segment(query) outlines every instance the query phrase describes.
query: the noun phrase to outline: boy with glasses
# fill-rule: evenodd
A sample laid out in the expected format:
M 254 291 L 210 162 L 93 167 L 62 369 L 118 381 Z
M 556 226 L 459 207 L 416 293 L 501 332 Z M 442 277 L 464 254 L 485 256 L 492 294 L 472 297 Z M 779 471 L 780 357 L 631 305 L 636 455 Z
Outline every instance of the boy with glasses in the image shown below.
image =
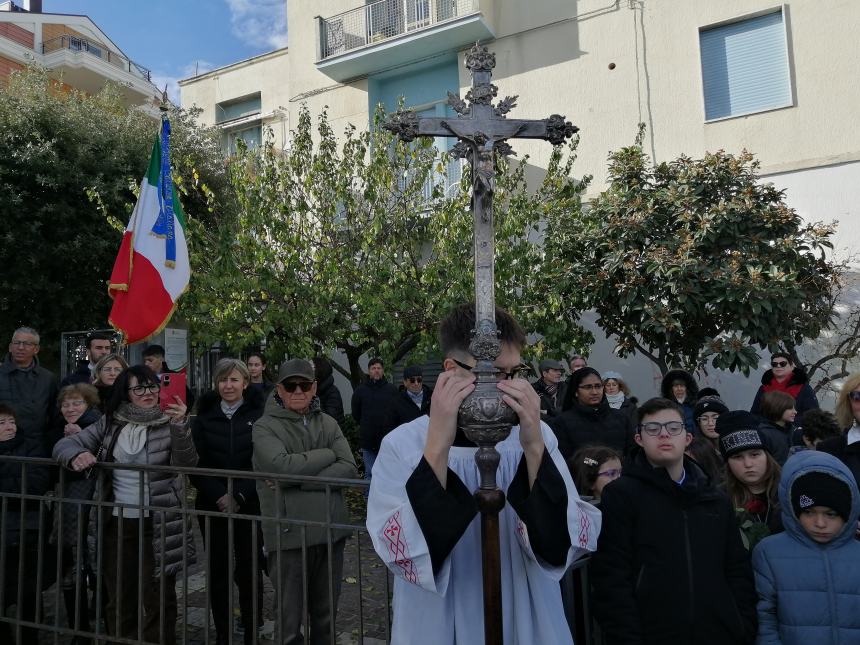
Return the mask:
M 803 425 L 803 415 L 806 411 L 819 408 L 819 403 L 815 394 L 808 382 L 808 378 L 804 369 L 795 365 L 791 356 L 785 352 L 777 352 L 772 355 L 771 362 L 771 368 L 763 374 L 760 386 L 750 409 L 751 413 L 761 415 L 761 399 L 765 393 L 773 391 L 785 392 L 794 398 L 797 415 L 795 419 L 795 425 L 799 427 Z
M 280 518 L 262 522 L 269 574 L 275 589 L 277 614 L 282 645 L 330 642 L 334 628 L 343 567 L 344 543 L 351 530 L 329 528 L 329 524 L 348 524 L 350 520 L 341 488 L 296 481 L 281 481 L 270 484 L 258 480 L 257 489 L 263 518 Z M 284 362 L 279 371 L 275 396 L 268 399 L 263 416 L 255 423 L 253 431 L 253 469 L 259 472 L 346 479 L 355 478 L 357 473 L 351 449 L 336 421 L 320 410 L 314 366 L 307 360 L 294 359 Z M 302 626 L 304 613 L 303 600 L 306 596 L 308 604 L 309 625 Z
M 625 465 L 622 476 L 604 488 L 602 498 L 603 526 L 590 570 L 594 589 L 593 606 L 607 643 L 633 643 L 645 645 L 686 645 L 735 645 L 753 642 L 756 632 L 756 598 L 749 555 L 743 547 L 731 504 L 726 496 L 716 490 L 703 470 L 683 453 L 692 440 L 679 405 L 669 400 L 655 397 L 641 406 L 635 441 L 638 448 Z
M 367 526 L 377 554 L 394 573 L 394 614 L 391 642 L 429 645 L 484 642 L 481 558 L 481 528 L 473 495 L 480 482 L 474 459 L 477 448 L 456 425 L 460 404 L 474 388 L 476 360 L 469 350 L 471 331 L 476 327 L 474 304 L 464 304 L 453 309 L 441 323 L 439 333 L 444 370 L 437 380 L 430 413 L 392 431 L 384 438 L 371 482 Z M 501 351 L 494 364 L 499 371 L 497 387 L 520 419 L 508 438 L 496 445 L 500 458 L 497 483 L 508 499 L 499 516 L 501 580 L 504 601 L 503 628 L 507 642 L 566 645 L 573 644 L 561 601 L 560 578 L 574 560 L 595 547 L 600 525 L 600 511 L 580 499 L 551 431 L 540 420 L 540 398 L 525 378 L 506 378 L 518 374 L 526 334 L 509 313 L 497 308 L 495 318 L 500 334 Z

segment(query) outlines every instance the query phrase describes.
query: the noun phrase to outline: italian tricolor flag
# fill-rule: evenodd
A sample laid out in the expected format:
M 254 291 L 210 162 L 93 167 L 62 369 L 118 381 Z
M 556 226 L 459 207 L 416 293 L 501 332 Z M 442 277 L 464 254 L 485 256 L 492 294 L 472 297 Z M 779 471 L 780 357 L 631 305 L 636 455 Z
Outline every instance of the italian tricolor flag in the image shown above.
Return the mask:
M 114 301 L 108 322 L 123 334 L 128 344 L 144 341 L 161 331 L 169 321 L 179 298 L 189 286 L 190 268 L 186 240 L 186 220 L 171 179 L 169 142 L 170 128 L 168 120 L 163 118 L 161 131 L 154 144 L 148 170 L 141 183 L 139 198 L 123 237 L 109 282 L 109 293 Z

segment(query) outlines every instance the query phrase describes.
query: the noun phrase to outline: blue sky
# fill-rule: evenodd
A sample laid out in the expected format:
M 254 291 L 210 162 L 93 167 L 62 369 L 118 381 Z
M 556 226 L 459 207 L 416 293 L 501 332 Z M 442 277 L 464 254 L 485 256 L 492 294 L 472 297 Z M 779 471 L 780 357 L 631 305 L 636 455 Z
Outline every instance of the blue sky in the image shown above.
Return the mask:
M 178 101 L 177 80 L 218 67 L 287 45 L 286 0 L 43 0 L 43 12 L 88 15 L 131 59 L 153 72 L 153 80 L 161 88 L 167 82 L 172 99 Z

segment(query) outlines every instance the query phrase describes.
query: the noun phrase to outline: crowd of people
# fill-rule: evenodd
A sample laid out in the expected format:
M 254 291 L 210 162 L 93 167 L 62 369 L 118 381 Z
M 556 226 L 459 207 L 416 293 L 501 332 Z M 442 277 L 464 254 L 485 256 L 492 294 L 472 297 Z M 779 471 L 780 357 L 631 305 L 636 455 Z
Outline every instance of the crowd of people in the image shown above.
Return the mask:
M 558 583 L 578 558 L 590 553 L 591 606 L 605 643 L 860 643 L 859 519 L 860 515 L 860 373 L 844 380 L 834 415 L 821 409 L 802 368 L 787 353 L 774 353 L 750 410 L 731 408 L 714 388 L 700 388 L 692 373 L 669 370 L 658 391 L 636 398 L 619 372 L 596 370 L 583 356 L 541 361 L 534 384 L 521 377 L 525 333 L 508 313 L 496 310 L 502 350 L 496 362 L 499 390 L 520 421 L 499 445 L 498 483 L 508 499 L 499 517 L 505 633 L 512 643 L 572 643 Z M 39 333 L 24 326 L 15 331 L 0 370 L 0 457 L 54 457 L 63 471 L 0 458 L 0 493 L 4 493 L 4 609 L 17 602 L 21 619 L 34 621 L 43 577 L 28 575 L 51 547 L 38 538 L 49 534 L 62 565 L 57 567 L 68 626 L 78 632 L 94 631 L 90 594 L 103 600 L 102 614 L 109 635 L 168 644 L 176 642 L 176 576 L 198 558 L 186 504 L 185 478 L 171 467 L 196 467 L 189 476 L 203 547 L 216 645 L 228 642 L 233 625 L 233 584 L 245 643 L 253 642 L 262 621 L 262 575 L 270 577 L 275 593 L 274 612 L 284 644 L 330 642 L 340 590 L 349 517 L 342 490 L 314 478 L 352 479 L 360 474 L 343 430 L 344 406 L 326 358 L 285 360 L 270 382 L 264 355 L 219 360 L 209 393 L 166 401 L 160 395 L 165 366 L 163 347 L 148 346 L 143 365 L 130 365 L 113 350 L 110 338 L 93 333 L 87 341 L 87 359 L 60 383 L 38 363 Z M 386 379 L 384 361 L 374 357 L 351 402 L 368 489 L 367 527 L 377 553 L 395 575 L 392 643 L 475 643 L 483 641 L 480 526 L 473 494 L 480 482 L 473 458 L 475 447 L 456 425 L 461 402 L 474 390 L 474 357 L 468 352 L 475 308 L 463 304 L 440 323 L 442 371 L 430 389 L 419 365 L 407 366 L 397 387 Z M 54 531 L 45 528 L 46 514 L 20 496 L 41 496 L 54 487 L 64 501 L 53 510 Z M 20 628 L 20 645 L 39 642 L 35 627 Z M 15 642 L 8 623 L 0 622 L 0 642 Z M 249 475 L 214 475 L 211 471 L 243 471 Z M 253 473 L 280 475 L 285 479 L 262 479 Z

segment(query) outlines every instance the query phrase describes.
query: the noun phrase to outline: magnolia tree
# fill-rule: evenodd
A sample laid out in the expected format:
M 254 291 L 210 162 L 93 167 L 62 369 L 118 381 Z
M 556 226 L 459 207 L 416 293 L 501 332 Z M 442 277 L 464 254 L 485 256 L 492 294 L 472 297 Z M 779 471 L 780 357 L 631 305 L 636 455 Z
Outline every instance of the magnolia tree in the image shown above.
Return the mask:
M 451 306 L 473 299 L 472 230 L 467 167 L 458 190 L 446 195 L 444 178 L 450 162 L 425 141 L 403 146 L 377 126 L 363 132 L 349 126 L 339 143 L 323 112 L 315 125 L 308 111 L 302 109 L 289 151 L 281 153 L 269 141 L 254 151 L 242 151 L 231 161 L 230 172 L 238 208 L 200 232 L 191 257 L 195 272 L 182 311 L 190 319 L 196 340 L 204 344 L 222 340 L 235 349 L 265 343 L 272 356 L 306 356 L 338 350 L 347 357 L 350 369 L 341 371 L 356 384 L 362 377 L 358 359 L 367 352 L 395 361 L 412 352 L 413 359 L 427 354 L 435 344 L 435 327 Z M 497 300 L 521 320 L 527 329 L 545 337 L 534 349 L 535 354 L 581 342 L 584 335 L 544 271 L 554 260 L 540 244 L 540 223 L 553 212 L 559 221 L 574 221 L 579 215 L 581 186 L 572 177 L 573 148 L 556 149 L 541 184 L 530 191 L 525 178 L 526 163 L 500 165 L 496 182 Z
M 653 166 L 641 148 L 642 129 L 636 144 L 609 155 L 609 187 L 595 199 L 576 227 L 550 213 L 547 229 L 547 254 L 563 258 L 553 275 L 560 291 L 596 311 L 600 328 L 617 341 L 616 353 L 623 357 L 638 353 L 653 361 L 664 375 L 672 365 L 693 369 L 705 365 L 746 373 L 759 365 L 759 350 L 791 346 L 816 337 L 831 323 L 841 267 L 828 257 L 832 226 L 803 223 L 797 213 L 785 204 L 783 192 L 758 178 L 758 163 L 747 151 L 736 156 L 719 151 L 698 159 L 682 158 Z

